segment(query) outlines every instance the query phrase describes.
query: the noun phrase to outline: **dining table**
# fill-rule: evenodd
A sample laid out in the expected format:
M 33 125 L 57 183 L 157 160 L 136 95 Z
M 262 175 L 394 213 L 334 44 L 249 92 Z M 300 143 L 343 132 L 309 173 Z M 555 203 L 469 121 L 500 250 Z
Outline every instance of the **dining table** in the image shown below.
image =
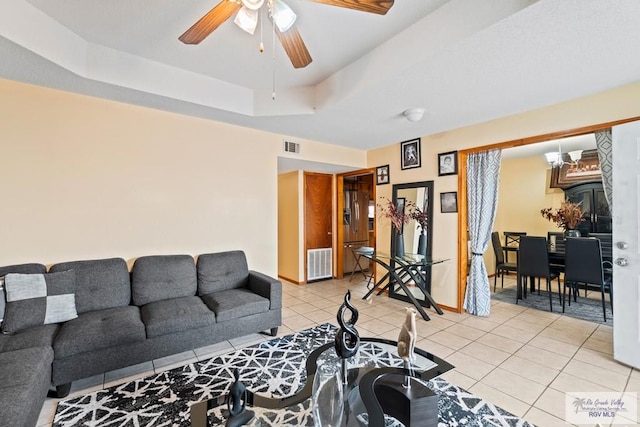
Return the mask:
M 565 245 L 564 240 L 556 240 L 555 243 L 551 241 L 547 241 L 547 248 L 550 267 L 557 269 L 563 269 L 565 262 Z M 602 258 L 603 262 L 611 263 L 613 259 L 611 249 L 603 247 L 602 250 Z M 502 246 L 502 250 L 518 253 L 518 245 L 510 245 L 506 246 Z M 535 292 L 535 287 L 534 278 L 530 277 L 529 284 L 530 292 Z M 521 286 L 517 286 L 517 298 L 519 299 L 523 298 Z

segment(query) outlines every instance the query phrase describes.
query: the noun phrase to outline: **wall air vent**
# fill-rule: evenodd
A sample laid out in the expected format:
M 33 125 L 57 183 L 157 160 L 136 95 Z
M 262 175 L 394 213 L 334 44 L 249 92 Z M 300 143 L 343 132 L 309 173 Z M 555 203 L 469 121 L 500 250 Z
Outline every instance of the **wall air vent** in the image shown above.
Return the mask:
M 284 140 L 284 151 L 287 152 L 297 154 L 301 153 L 300 152 L 300 145 L 301 144 L 293 142 Z

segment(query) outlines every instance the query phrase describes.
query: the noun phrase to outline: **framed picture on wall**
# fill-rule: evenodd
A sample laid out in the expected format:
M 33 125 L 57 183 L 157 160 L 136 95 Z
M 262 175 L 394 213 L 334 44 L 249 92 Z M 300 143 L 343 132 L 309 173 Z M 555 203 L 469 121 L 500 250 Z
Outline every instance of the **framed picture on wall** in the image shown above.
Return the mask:
M 590 150 L 583 150 L 578 160 L 573 161 L 567 153 L 562 153 L 563 164 L 559 166 L 554 166 L 551 171 L 551 175 L 550 188 L 568 188 L 580 184 L 598 182 L 602 182 L 602 173 L 596 148 Z
M 457 192 L 444 192 L 440 194 L 441 213 L 453 213 L 458 212 L 457 199 Z
M 421 167 L 420 139 L 420 138 L 409 140 L 401 143 L 401 169 L 403 170 L 413 168 L 417 168 Z
M 438 175 L 441 176 L 449 175 L 453 175 L 457 174 L 458 170 L 457 157 L 457 151 L 452 151 L 438 154 Z
M 383 165 L 385 166 L 380 166 L 376 168 L 376 185 L 378 185 L 389 184 L 390 180 L 389 169 L 389 165 Z

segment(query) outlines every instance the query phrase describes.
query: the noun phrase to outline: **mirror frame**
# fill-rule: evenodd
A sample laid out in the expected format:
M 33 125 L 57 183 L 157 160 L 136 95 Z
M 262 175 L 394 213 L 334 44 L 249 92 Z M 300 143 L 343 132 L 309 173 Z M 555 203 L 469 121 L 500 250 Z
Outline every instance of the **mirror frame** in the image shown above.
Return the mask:
M 433 227 L 434 181 L 422 181 L 418 182 L 412 182 L 408 183 L 394 184 L 392 188 L 392 202 L 397 206 L 398 190 L 417 188 L 424 187 L 429 201 L 427 208 L 428 223 L 427 224 L 427 240 L 426 257 L 430 258 L 432 255 Z M 431 292 L 431 265 L 425 269 L 425 284 L 427 291 Z M 392 254 L 396 252 L 396 238 L 397 234 L 395 228 L 391 226 L 391 241 L 390 248 Z M 396 293 L 394 287 L 389 287 L 389 297 L 406 301 L 410 301 L 407 297 Z M 419 299 L 421 305 L 428 307 L 430 306 L 428 302 Z M 390 261 L 390 267 L 395 269 L 395 263 L 392 258 Z

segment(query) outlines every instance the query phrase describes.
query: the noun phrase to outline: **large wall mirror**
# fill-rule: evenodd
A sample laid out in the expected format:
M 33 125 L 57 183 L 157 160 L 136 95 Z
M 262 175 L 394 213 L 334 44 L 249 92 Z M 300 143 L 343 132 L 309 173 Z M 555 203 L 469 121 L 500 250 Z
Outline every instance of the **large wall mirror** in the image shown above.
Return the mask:
M 426 215 L 426 224 L 423 229 L 416 220 L 412 219 L 407 222 L 399 234 L 392 226 L 391 247 L 392 253 L 397 254 L 402 245 L 405 253 L 419 254 L 431 259 L 432 250 L 433 204 L 433 181 L 423 181 L 411 183 L 395 184 L 392 189 L 392 198 L 394 205 L 401 207 L 413 204 L 421 209 Z M 427 265 L 424 269 L 426 291 L 431 292 L 431 267 Z M 407 296 L 402 294 L 402 289 L 391 287 L 390 296 L 399 299 L 410 301 Z M 420 301 L 423 306 L 429 306 L 421 292 L 417 290 L 413 295 Z M 392 269 L 394 265 L 393 259 L 391 265 Z

